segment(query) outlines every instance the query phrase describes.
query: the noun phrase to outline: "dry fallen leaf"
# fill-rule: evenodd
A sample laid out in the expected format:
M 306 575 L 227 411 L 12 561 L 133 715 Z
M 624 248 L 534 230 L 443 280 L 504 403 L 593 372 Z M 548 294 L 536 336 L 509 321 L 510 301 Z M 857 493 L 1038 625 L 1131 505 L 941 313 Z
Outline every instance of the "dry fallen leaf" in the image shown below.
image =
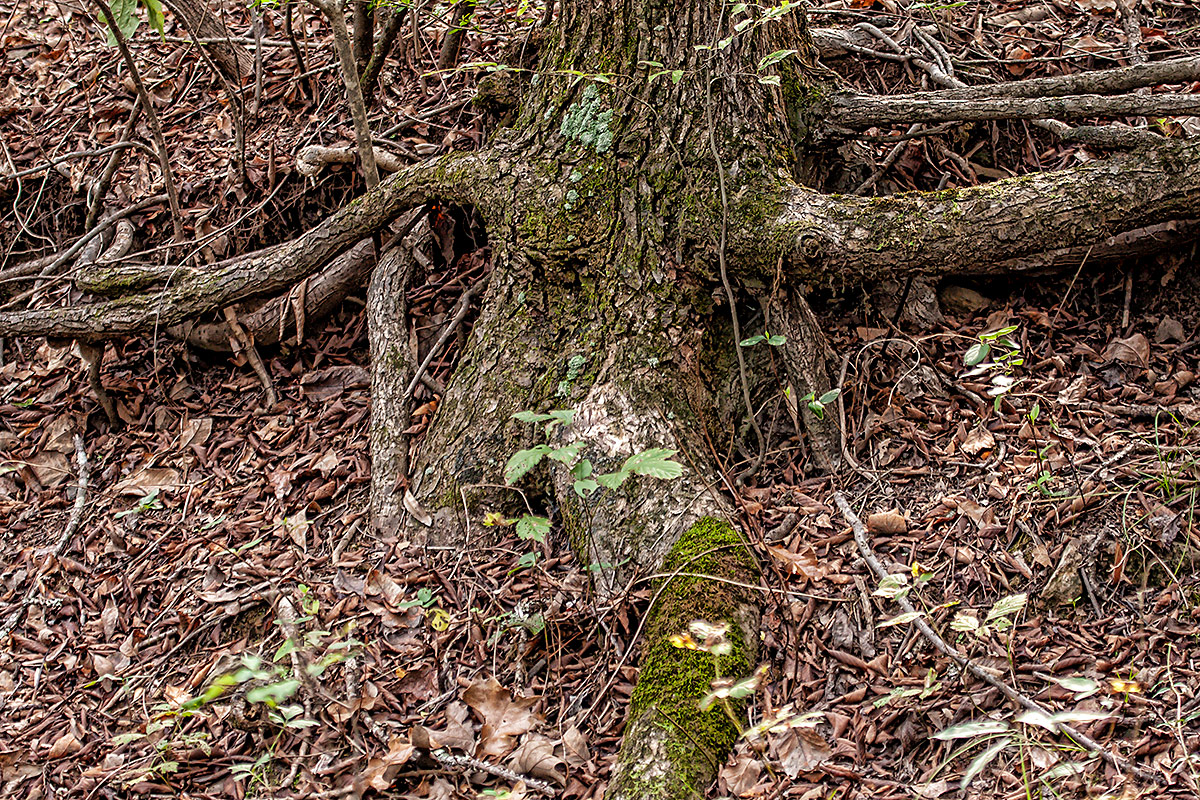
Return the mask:
M 771 554 L 790 574 L 797 575 L 807 581 L 815 581 L 824 578 L 828 573 L 827 568 L 819 563 L 818 557 L 812 547 L 806 547 L 801 553 L 794 553 L 781 546 L 768 545 L 768 549 Z
M 557 782 L 564 786 L 567 781 L 567 774 L 563 760 L 556 752 L 555 744 L 547 737 L 530 732 L 508 758 L 508 765 L 518 773 Z
M 973 429 L 968 435 L 961 445 L 962 450 L 972 456 L 978 456 L 982 453 L 992 450 L 995 446 L 995 439 L 991 433 L 987 428 L 980 425 Z
M 47 754 L 47 759 L 56 759 L 73 754 L 82 749 L 82 744 L 69 732 L 64 734 L 55 741 Z
M 794 728 L 771 737 L 771 749 L 778 759 L 785 773 L 794 780 L 802 773 L 813 771 L 832 757 L 832 749 L 822 736 L 811 728 Z
M 890 535 L 901 534 L 907 532 L 907 521 L 903 514 L 895 510 L 890 510 L 869 515 L 867 522 L 868 529 L 871 533 Z
M 1138 332 L 1125 339 L 1114 339 L 1105 349 L 1102 356 L 1105 360 L 1114 361 L 1119 361 L 1137 366 L 1144 367 L 1148 366 L 1150 353 L 1149 343 L 1145 336 Z
M 171 468 L 147 468 L 140 471 L 118 483 L 112 491 L 116 494 L 143 497 L 155 490 L 162 490 L 179 486 L 181 481 L 179 473 Z
M 515 737 L 528 732 L 538 720 L 530 709 L 541 699 L 537 697 L 521 697 L 513 699 L 508 691 L 500 685 L 494 677 L 474 682 L 463 694 L 463 701 L 472 708 L 483 721 L 477 755 L 481 757 L 489 756 L 500 757 L 512 750 L 515 743 Z

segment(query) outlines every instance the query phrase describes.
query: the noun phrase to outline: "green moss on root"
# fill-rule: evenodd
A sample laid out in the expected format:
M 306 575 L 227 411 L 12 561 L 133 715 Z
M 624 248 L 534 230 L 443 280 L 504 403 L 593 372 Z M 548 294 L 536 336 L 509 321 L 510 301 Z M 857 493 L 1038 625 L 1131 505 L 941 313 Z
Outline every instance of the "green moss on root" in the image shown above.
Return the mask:
M 736 531 L 723 520 L 707 517 L 693 524 L 674 546 L 665 563 L 663 574 L 687 573 L 661 579 L 661 592 L 651 611 L 647 651 L 631 703 L 631 719 L 650 714 L 655 724 L 675 729 L 668 732 L 676 772 L 673 780 L 683 780 L 699 792 L 704 787 L 697 785 L 709 777 L 735 743 L 743 723 L 741 703 L 724 706 L 719 703 L 702 712 L 700 702 L 710 691 L 716 678 L 743 678 L 752 671 L 757 653 L 755 631 L 748 629 L 745 609 L 752 603 L 747 589 L 721 581 L 708 580 L 707 576 L 751 584 L 756 572 L 756 564 Z M 727 623 L 730 652 L 723 656 L 676 647 L 669 642 L 672 635 L 686 633 L 691 622 Z

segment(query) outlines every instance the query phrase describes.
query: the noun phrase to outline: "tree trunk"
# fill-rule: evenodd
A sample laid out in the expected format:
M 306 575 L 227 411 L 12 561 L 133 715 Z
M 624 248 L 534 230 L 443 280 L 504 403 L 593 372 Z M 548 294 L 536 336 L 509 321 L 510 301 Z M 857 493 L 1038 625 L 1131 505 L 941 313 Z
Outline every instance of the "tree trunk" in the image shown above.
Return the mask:
M 485 220 L 494 254 L 487 290 L 467 344 L 405 485 L 402 459 L 407 400 L 390 370 L 408 368 L 395 335 L 403 270 L 388 268 L 372 286 L 370 322 L 376 383 L 372 428 L 377 483 L 371 497 L 379 525 L 404 527 L 411 540 L 467 545 L 495 530 L 481 525 L 487 511 L 548 516 L 595 578 L 595 591 L 608 596 L 656 573 L 641 670 L 617 772 L 607 792 L 611 798 L 700 798 L 743 725 L 736 703 L 706 704 L 713 679 L 746 679 L 756 661 L 755 565 L 733 522 L 723 489 L 731 483 L 712 447 L 737 426 L 724 393 L 737 371 L 725 277 L 759 296 L 771 328 L 786 335 L 781 352 L 794 392 L 818 399 L 833 387 L 834 359 L 806 296 L 811 286 L 844 288 L 870 281 L 994 271 L 997 263 L 1053 249 L 1090 245 L 1120 232 L 1194 215 L 1200 195 L 1200 144 L 1173 143 L 1064 170 L 965 189 L 873 199 L 819 193 L 837 163 L 813 141 L 831 104 L 834 76 L 816 63 L 801 3 L 764 9 L 716 0 L 563 0 L 511 129 L 498 133 L 490 149 L 405 167 L 301 237 L 271 250 L 201 272 L 181 269 L 161 291 L 84 305 L 0 313 L 0 334 L 48 334 L 94 340 L 171 324 L 245 299 L 280 293 L 411 208 L 433 200 L 473 206 Z M 842 448 L 831 414 L 804 416 L 815 469 L 835 468 Z M 674 646 L 696 622 L 724 629 L 725 654 Z M 507 487 L 504 468 L 513 454 L 538 444 L 567 463 L 548 458 Z M 547 432 L 513 414 L 571 408 L 574 419 Z M 639 475 L 629 458 L 670 452 L 679 467 Z M 592 476 L 627 476 L 600 489 Z

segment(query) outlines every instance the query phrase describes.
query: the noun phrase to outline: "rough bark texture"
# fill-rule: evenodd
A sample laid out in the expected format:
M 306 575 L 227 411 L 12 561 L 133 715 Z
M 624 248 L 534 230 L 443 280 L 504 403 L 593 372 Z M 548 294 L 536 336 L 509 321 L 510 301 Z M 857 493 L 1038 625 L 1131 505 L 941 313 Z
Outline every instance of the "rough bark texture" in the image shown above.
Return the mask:
M 733 372 L 728 307 L 714 303 L 719 265 L 765 304 L 769 322 L 789 334 L 782 356 L 797 393 L 830 389 L 831 359 L 819 324 L 804 298 L 808 286 L 843 288 L 878 278 L 995 272 L 995 263 L 1056 248 L 1090 245 L 1119 232 L 1195 215 L 1200 189 L 1200 143 L 1171 144 L 1062 171 L 959 190 L 872 199 L 823 194 L 838 164 L 812 142 L 833 91 L 833 76 L 815 63 L 801 5 L 774 19 L 752 5 L 738 31 L 724 0 L 564 0 L 511 128 L 496 135 L 489 150 L 406 167 L 302 237 L 270 251 L 200 272 L 181 270 L 163 289 L 120 299 L 34 313 L 0 313 L 0 332 L 96 339 L 172 323 L 249 298 L 278 294 L 415 205 L 434 199 L 476 207 L 488 228 L 494 263 L 478 318 L 409 478 L 408 503 L 398 489 L 407 402 L 390 372 L 407 366 L 394 303 L 405 277 L 394 265 L 379 273 L 371 292 L 372 355 L 377 376 L 372 427 L 378 477 L 371 502 L 384 526 L 404 525 L 413 539 L 467 545 L 490 530 L 479 526 L 485 511 L 530 507 L 554 519 L 606 595 L 667 564 L 645 639 L 645 657 L 610 798 L 690 798 L 700 796 L 736 737 L 736 715 L 699 710 L 713 677 L 741 678 L 754 666 L 757 620 L 753 598 L 736 585 L 754 583 L 754 564 L 730 525 L 719 489 L 725 480 L 711 446 L 731 424 L 718 401 Z M 512 488 L 504 486 L 503 467 L 513 452 L 539 442 L 534 426 L 512 419 L 515 412 L 574 408 L 575 421 L 554 431 L 554 445 L 575 443 L 601 474 L 650 447 L 674 450 L 683 475 L 672 481 L 637 475 L 615 489 L 577 495 L 563 465 L 546 461 Z M 669 639 L 697 619 L 728 624 L 734 652 L 723 660 L 674 647 Z M 806 419 L 815 454 L 833 466 L 838 452 L 828 419 Z M 796 51 L 774 64 L 762 65 L 776 51 Z

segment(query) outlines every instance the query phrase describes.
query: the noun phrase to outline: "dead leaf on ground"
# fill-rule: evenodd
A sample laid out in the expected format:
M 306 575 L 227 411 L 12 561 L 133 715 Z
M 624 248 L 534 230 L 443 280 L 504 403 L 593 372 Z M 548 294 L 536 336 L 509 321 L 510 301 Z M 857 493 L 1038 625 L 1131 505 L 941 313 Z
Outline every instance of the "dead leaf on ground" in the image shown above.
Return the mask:
M 992 450 L 995 446 L 995 440 L 992 434 L 986 427 L 978 426 L 971 431 L 961 445 L 962 450 L 972 456 L 978 456 L 982 453 Z
M 44 451 L 28 458 L 25 462 L 26 467 L 34 479 L 45 488 L 53 488 L 64 482 L 71 474 L 69 462 L 66 456 L 59 452 L 53 451 Z
M 867 523 L 868 530 L 872 533 L 890 535 L 904 534 L 907 530 L 907 520 L 903 514 L 896 510 L 890 510 L 869 515 Z
M 564 761 L 556 752 L 555 743 L 546 737 L 535 733 L 529 733 L 508 758 L 508 765 L 517 772 L 565 785 L 567 781 L 567 774 Z
M 1145 367 L 1149 365 L 1150 352 L 1149 343 L 1145 336 L 1140 333 L 1136 333 L 1125 339 L 1114 339 L 1104 350 L 1102 356 L 1107 361 L 1118 361 L 1141 367 Z
M 340 398 L 347 391 L 367 388 L 370 382 L 369 373 L 364 367 L 357 365 L 339 365 L 311 372 L 303 376 L 300 381 L 303 394 L 308 401 L 325 402 Z
M 155 490 L 161 491 L 167 489 L 176 487 L 181 484 L 181 477 L 177 470 L 170 468 L 146 468 L 119 482 L 112 490 L 115 494 L 143 497 Z
M 363 790 L 370 788 L 383 792 L 391 788 L 396 773 L 411 757 L 415 749 L 408 739 L 393 735 L 389 741 L 389 751 L 381 757 L 371 758 L 363 772 L 356 776 L 354 783 L 360 795 Z
M 810 728 L 794 728 L 771 737 L 771 749 L 785 772 L 790 778 L 795 779 L 802 773 L 813 771 L 832 757 L 832 748 L 818 732 Z
M 477 756 L 503 756 L 513 749 L 517 737 L 531 730 L 538 718 L 530 709 L 541 699 L 537 696 L 512 698 L 508 690 L 501 686 L 494 677 L 474 682 L 463 694 L 463 701 L 472 708 L 483 721 Z
M 798 575 L 806 581 L 815 581 L 824 578 L 828 573 L 827 568 L 821 564 L 816 553 L 811 547 L 807 547 L 799 553 L 794 553 L 781 546 L 773 545 L 768 545 L 768 549 L 773 557 L 792 575 Z

